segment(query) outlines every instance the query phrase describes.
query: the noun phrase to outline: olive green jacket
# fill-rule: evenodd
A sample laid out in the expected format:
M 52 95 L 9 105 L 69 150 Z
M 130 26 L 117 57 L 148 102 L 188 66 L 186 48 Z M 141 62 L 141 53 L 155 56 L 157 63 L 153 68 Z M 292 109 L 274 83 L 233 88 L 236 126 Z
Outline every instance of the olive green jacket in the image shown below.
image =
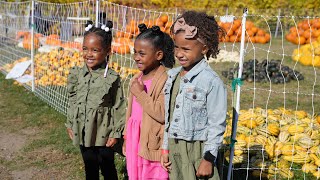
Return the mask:
M 126 106 L 119 75 L 111 69 L 109 69 L 106 78 L 104 77 L 105 65 L 103 65 L 98 69 L 90 72 L 87 66 L 85 65 L 82 67 L 76 67 L 72 68 L 68 77 L 68 82 L 67 86 L 69 102 L 69 105 L 67 113 L 67 120 L 66 127 L 73 129 L 73 145 L 82 145 L 86 147 L 95 146 L 105 146 L 108 137 L 117 138 L 121 137 L 125 122 L 125 106 Z

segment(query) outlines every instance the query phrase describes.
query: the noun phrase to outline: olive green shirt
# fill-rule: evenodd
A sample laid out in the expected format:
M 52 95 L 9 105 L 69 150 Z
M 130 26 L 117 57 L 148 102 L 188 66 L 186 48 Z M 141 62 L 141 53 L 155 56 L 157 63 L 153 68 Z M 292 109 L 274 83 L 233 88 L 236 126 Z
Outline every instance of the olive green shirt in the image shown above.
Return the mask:
M 169 117 L 169 121 L 171 121 L 173 116 L 174 108 L 175 108 L 176 96 L 178 95 L 180 87 L 180 80 L 181 78 L 179 74 L 174 81 L 173 84 L 173 86 L 170 99 L 170 106 L 169 115 L 170 113 Z
M 107 77 L 104 77 L 105 65 L 104 63 L 99 69 L 90 71 L 86 65 L 82 67 L 76 67 L 72 68 L 68 77 L 68 82 L 67 86 L 69 102 L 69 105 L 67 113 L 67 120 L 66 127 L 73 129 L 73 145 L 82 145 L 86 147 L 95 146 L 105 146 L 108 137 L 116 138 L 120 138 L 124 127 L 125 119 L 125 103 L 120 78 L 118 74 L 111 69 L 108 69 Z

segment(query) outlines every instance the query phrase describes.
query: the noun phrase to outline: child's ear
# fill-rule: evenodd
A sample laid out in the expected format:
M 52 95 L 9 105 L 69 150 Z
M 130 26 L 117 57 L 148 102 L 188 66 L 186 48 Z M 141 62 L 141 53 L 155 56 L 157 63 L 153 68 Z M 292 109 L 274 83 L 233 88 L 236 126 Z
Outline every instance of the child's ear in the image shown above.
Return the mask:
M 209 49 L 207 45 L 204 45 L 202 49 L 202 52 L 200 52 L 204 55 L 206 55 Z
M 157 51 L 156 54 L 156 58 L 158 61 L 162 60 L 164 55 L 163 51 Z

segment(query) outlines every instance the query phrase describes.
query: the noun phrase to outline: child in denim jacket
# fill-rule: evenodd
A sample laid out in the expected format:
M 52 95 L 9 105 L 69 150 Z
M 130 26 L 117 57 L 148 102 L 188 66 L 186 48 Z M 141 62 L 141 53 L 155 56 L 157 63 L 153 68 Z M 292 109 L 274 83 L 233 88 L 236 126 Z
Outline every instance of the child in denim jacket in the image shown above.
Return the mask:
M 210 67 L 206 61 L 206 57 L 215 57 L 219 52 L 218 46 L 219 42 L 219 35 L 223 32 L 213 17 L 205 14 L 192 11 L 188 11 L 177 18 L 171 29 L 175 43 L 175 55 L 181 66 L 168 71 L 168 79 L 164 87 L 165 97 L 165 129 L 162 149 L 161 164 L 168 171 L 171 180 L 183 180 L 204 178 L 209 179 L 219 179 L 217 168 L 215 166 L 215 162 L 219 148 L 222 142 L 226 124 L 227 98 L 227 94 L 226 89 L 222 81 L 214 71 Z

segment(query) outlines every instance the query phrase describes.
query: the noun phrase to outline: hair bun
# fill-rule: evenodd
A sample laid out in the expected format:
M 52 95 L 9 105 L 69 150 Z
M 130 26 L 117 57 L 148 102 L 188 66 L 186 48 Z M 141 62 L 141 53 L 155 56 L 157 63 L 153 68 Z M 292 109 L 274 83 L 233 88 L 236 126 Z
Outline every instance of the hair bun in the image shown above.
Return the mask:
M 90 20 L 89 19 L 85 25 L 85 27 L 88 27 L 89 25 L 93 25 L 93 21 Z
M 140 24 L 138 26 L 140 33 L 141 33 L 145 32 L 148 28 L 147 27 L 144 23 Z
M 152 29 L 151 27 L 152 31 L 157 32 L 161 31 L 159 26 L 152 26 Z
M 113 28 L 113 24 L 112 21 L 108 20 L 106 24 L 106 28 L 107 26 L 110 30 L 111 29 Z

